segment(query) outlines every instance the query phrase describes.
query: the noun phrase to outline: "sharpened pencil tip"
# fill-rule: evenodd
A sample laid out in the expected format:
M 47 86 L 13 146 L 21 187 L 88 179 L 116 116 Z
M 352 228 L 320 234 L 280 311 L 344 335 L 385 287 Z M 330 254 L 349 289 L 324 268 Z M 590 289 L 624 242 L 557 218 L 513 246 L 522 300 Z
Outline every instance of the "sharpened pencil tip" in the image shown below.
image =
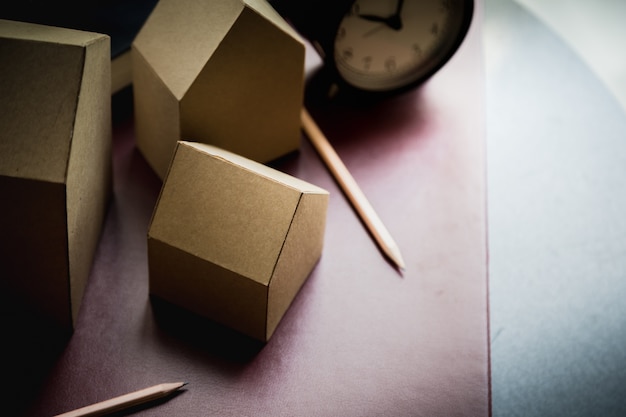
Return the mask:
M 388 258 L 392 261 L 397 270 L 402 274 L 405 270 L 405 264 L 403 259 L 397 246 L 395 244 L 387 247 L 386 250 Z

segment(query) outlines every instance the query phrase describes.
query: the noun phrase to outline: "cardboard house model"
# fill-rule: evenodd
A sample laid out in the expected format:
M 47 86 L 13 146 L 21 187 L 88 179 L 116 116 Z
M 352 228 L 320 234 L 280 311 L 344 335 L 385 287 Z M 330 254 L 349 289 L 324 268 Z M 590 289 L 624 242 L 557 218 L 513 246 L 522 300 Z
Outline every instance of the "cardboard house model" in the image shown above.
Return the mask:
M 159 177 L 164 178 L 173 152 L 178 140 L 208 143 L 263 163 L 270 161 L 298 149 L 301 137 L 299 116 L 303 100 L 305 47 L 301 38 L 265 0 L 160 0 L 134 40 L 132 46 L 133 87 L 137 146 Z
M 43 319 L 68 335 L 72 331 L 79 309 L 111 193 L 111 106 L 110 39 L 107 35 L 12 21 L 0 20 L 0 196 L 0 291 L 3 307 L 8 303 L 21 311 Z
M 322 250 L 328 200 L 328 191 L 259 163 L 210 145 L 180 141 L 177 146 L 149 227 L 148 246 L 150 293 L 154 296 L 211 319 L 261 341 L 269 340 L 287 309 L 319 259 Z

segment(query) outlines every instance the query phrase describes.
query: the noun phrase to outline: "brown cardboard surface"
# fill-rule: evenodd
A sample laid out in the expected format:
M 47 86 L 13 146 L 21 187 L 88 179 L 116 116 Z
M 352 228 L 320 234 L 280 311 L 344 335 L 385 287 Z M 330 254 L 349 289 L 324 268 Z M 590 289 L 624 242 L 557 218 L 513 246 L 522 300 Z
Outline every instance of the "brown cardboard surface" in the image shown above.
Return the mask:
M 221 322 L 263 341 L 269 339 L 277 324 L 322 253 L 328 194 L 325 190 L 289 175 L 211 145 L 180 141 L 178 145 L 156 207 L 149 231 L 149 254 L 151 293 Z
M 76 321 L 85 286 L 91 269 L 92 259 L 98 243 L 101 229 L 112 188 L 112 178 L 111 139 L 112 132 L 110 99 L 105 99 L 111 92 L 110 62 L 110 41 L 102 37 L 100 42 L 95 42 L 85 49 L 85 58 L 75 118 L 72 146 L 70 150 L 66 177 L 67 191 L 68 245 L 71 283 L 72 319 Z
M 3 63 L 0 81 L 0 190 L 4 201 L 0 207 L 1 251 L 0 272 L 3 287 L 15 303 L 27 310 L 38 310 L 63 330 L 72 329 L 76 319 L 98 240 L 111 188 L 110 37 L 101 34 L 2 20 L 0 24 L 0 59 Z
M 138 147 L 159 177 L 163 180 L 177 141 L 181 139 L 212 144 L 260 162 L 268 162 L 299 148 L 299 112 L 303 99 L 304 63 L 304 42 L 266 2 L 259 1 L 229 0 L 211 1 L 203 0 L 162 0 L 158 4 L 135 39 L 132 48 L 136 124 Z
M 180 129 L 179 102 L 173 94 L 149 65 L 142 55 L 133 48 L 131 54 L 133 73 L 133 88 L 135 128 L 137 147 L 153 170 L 163 179 L 168 168 L 176 141 L 180 139 Z
M 65 180 L 66 168 L 71 141 L 71 134 L 80 86 L 85 50 L 74 41 L 68 44 L 60 42 L 56 46 L 45 42 L 45 28 L 35 32 L 29 25 L 8 21 L 0 21 L 0 34 L 2 41 L 2 76 L 0 80 L 2 95 L 2 131 L 3 139 L 0 143 L 0 174 L 9 176 L 29 178 L 58 183 Z
M 65 330 L 71 326 L 70 315 L 70 297 L 68 285 L 69 267 L 67 253 L 67 218 L 65 208 L 65 185 L 61 183 L 53 183 L 25 178 L 20 178 L 2 175 L 0 179 L 0 190 L 4 196 L 0 209 L 0 279 L 2 303 L 13 302 L 14 315 L 19 317 L 22 313 L 31 312 L 37 322 L 40 315 L 47 317 L 52 325 Z

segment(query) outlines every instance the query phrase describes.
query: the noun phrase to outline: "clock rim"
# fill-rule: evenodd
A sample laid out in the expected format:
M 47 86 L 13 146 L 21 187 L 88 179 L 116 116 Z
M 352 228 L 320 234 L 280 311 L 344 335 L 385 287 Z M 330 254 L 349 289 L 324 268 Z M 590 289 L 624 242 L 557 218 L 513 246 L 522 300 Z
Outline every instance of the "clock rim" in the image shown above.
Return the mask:
M 379 96 L 394 95 L 412 89 L 421 84 L 431 77 L 443 67 L 454 55 L 458 50 L 466 37 L 472 22 L 475 11 L 475 0 L 460 0 L 464 10 L 459 27 L 456 33 L 453 41 L 449 43 L 447 49 L 438 58 L 438 62 L 428 68 L 415 78 L 402 85 L 388 88 L 378 88 L 372 89 L 351 83 L 349 80 L 346 80 L 339 70 L 337 62 L 335 58 L 335 39 L 344 16 L 356 0 L 346 3 L 343 12 L 339 16 L 334 23 L 333 30 L 330 31 L 331 35 L 327 42 L 328 44 L 326 48 L 322 47 L 325 57 L 326 65 L 332 74 L 331 77 L 337 81 L 337 86 L 339 91 L 347 91 L 353 94 L 365 94 L 373 96 Z

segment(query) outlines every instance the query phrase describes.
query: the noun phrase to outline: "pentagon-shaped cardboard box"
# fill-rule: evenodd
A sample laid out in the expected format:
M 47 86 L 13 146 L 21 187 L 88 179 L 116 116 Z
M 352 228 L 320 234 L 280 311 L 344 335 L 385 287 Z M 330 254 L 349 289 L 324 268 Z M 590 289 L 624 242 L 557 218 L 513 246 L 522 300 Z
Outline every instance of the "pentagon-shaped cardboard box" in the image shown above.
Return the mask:
M 110 39 L 107 35 L 13 21 L 0 20 L 0 196 L 0 294 L 7 303 L 69 333 L 75 323 L 99 238 L 111 190 L 111 102 Z
M 208 143 L 262 163 L 270 161 L 298 149 L 300 142 L 300 114 L 304 93 L 305 46 L 301 38 L 265 0 L 160 0 L 135 38 L 131 49 L 136 136 L 138 148 L 160 178 L 164 178 L 178 139 Z
M 179 141 L 150 223 L 148 235 L 150 294 L 211 319 L 261 341 L 268 341 L 297 293 L 321 256 L 328 203 L 328 191 L 259 163 L 210 145 Z

